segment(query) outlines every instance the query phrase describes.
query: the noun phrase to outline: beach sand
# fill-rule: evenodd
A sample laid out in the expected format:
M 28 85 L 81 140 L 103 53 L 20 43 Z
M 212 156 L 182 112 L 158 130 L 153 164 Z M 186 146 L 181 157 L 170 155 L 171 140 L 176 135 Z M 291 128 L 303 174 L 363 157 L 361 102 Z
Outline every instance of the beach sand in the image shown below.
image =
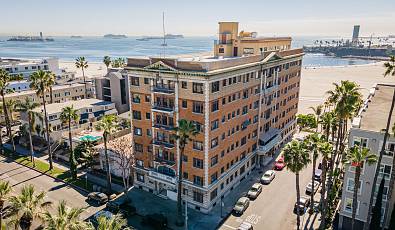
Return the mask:
M 361 90 L 365 99 L 368 94 L 371 87 L 376 83 L 395 83 L 395 79 L 390 76 L 384 77 L 383 75 L 384 71 L 383 62 L 379 62 L 373 64 L 349 66 L 335 67 L 303 68 L 300 86 L 300 98 L 298 112 L 305 114 L 313 112 L 309 107 L 318 105 L 323 103 L 327 96 L 325 92 L 333 88 L 332 82 L 339 82 L 342 80 L 347 80 L 354 81 L 360 85 L 363 89 Z M 89 62 L 88 67 L 85 72 L 88 77 L 104 76 L 106 72 L 106 67 L 103 63 Z M 65 68 L 69 71 L 75 71 L 77 76 L 82 76 L 81 70 L 76 68 L 74 62 L 68 61 L 60 61 L 60 67 Z M 202 54 L 197 54 L 185 55 L 182 57 L 193 57 L 205 55 L 209 55 L 209 53 Z
M 384 77 L 383 75 L 384 71 L 383 62 L 379 62 L 377 63 L 357 66 L 335 67 L 306 68 L 302 68 L 300 88 L 300 98 L 298 112 L 305 114 L 314 112 L 309 107 L 318 105 L 323 103 L 327 97 L 326 91 L 330 90 L 334 88 L 332 84 L 334 82 L 340 83 L 341 80 L 348 80 L 353 81 L 360 85 L 362 95 L 366 98 L 372 86 L 376 83 L 395 83 L 395 78 L 390 76 Z

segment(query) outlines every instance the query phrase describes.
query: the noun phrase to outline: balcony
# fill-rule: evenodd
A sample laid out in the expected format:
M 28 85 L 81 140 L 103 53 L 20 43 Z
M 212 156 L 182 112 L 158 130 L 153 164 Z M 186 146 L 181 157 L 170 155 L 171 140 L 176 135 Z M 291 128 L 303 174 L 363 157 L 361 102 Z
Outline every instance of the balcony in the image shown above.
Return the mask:
M 162 140 L 154 139 L 153 142 L 154 145 L 159 146 L 160 146 L 170 149 L 174 148 L 174 144 Z
M 174 126 L 172 125 L 165 125 L 157 123 L 153 125 L 154 128 L 163 129 L 167 131 L 171 131 L 174 130 Z
M 165 94 L 170 95 L 175 93 L 175 91 L 174 86 L 166 85 L 157 85 L 153 86 L 153 91 L 156 93 Z
M 158 103 L 154 103 L 153 107 L 152 108 L 153 111 L 156 112 L 161 112 L 170 114 L 174 112 L 174 105 L 170 105 Z
M 156 156 L 155 157 L 155 161 L 161 164 L 163 164 L 167 165 L 171 167 L 175 165 L 175 161 L 163 159 L 164 158 L 160 158 Z
M 280 130 L 278 129 L 270 129 L 269 131 L 265 133 L 262 137 L 260 137 L 259 143 L 258 154 L 265 154 L 268 152 L 280 142 L 281 140 Z
M 278 90 L 278 85 L 274 85 L 267 88 L 265 88 L 264 93 L 266 94 L 270 94 Z

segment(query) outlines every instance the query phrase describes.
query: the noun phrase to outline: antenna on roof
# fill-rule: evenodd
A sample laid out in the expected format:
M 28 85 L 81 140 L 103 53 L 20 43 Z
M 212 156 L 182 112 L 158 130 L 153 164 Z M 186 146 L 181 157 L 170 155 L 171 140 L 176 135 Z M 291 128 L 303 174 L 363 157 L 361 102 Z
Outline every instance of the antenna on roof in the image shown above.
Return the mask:
M 160 45 L 163 46 L 163 55 L 165 59 L 166 51 L 166 45 L 167 47 L 166 40 L 165 25 L 165 16 L 164 11 L 162 16 L 163 32 L 163 43 Z

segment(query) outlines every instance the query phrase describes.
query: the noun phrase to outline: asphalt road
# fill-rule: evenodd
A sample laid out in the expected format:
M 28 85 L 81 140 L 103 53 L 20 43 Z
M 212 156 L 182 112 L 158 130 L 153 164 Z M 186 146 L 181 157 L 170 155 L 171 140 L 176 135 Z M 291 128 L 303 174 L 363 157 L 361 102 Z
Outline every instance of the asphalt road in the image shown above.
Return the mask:
M 285 168 L 281 171 L 276 171 L 276 178 L 268 185 L 263 185 L 262 193 L 258 197 L 256 200 L 251 201 L 249 206 L 242 216 L 230 215 L 220 229 L 223 230 L 229 230 L 236 229 L 244 220 L 254 225 L 254 229 L 277 230 L 285 230 L 296 229 L 296 214 L 293 213 L 293 209 L 296 198 L 295 174 L 294 174 Z M 305 193 L 305 188 L 311 180 L 312 166 L 311 164 L 300 173 L 300 190 L 302 196 L 307 196 Z M 307 214 L 305 214 L 305 221 L 314 219 L 314 215 L 309 219 Z M 314 197 L 319 197 L 319 193 L 316 193 Z M 301 221 L 303 221 L 303 216 L 301 216 Z
M 50 211 L 52 211 L 56 208 L 57 204 L 60 200 L 64 200 L 67 202 L 67 206 L 72 207 L 79 207 L 86 208 L 81 217 L 85 219 L 89 217 L 95 213 L 103 208 L 103 206 L 99 207 L 92 206 L 86 202 L 86 194 L 78 191 L 71 187 L 59 181 L 57 181 L 50 177 L 13 162 L 9 162 L 4 158 L 0 156 L 0 179 L 9 181 L 13 187 L 13 193 L 16 194 L 20 191 L 23 186 L 30 184 L 34 185 L 37 191 L 46 191 L 47 195 L 46 200 L 53 202 L 54 204 Z

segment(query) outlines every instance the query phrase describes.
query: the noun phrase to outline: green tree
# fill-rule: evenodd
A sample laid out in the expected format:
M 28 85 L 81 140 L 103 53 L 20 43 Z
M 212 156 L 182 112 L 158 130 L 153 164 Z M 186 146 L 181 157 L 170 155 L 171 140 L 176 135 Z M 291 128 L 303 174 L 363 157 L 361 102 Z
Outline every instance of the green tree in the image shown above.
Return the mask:
M 316 132 L 318 132 L 318 125 L 321 118 L 322 113 L 323 109 L 323 105 L 318 105 L 315 107 L 309 107 L 313 110 L 315 117 L 316 115 L 316 122 L 317 126 L 316 128 Z
M 322 219 L 321 224 L 325 229 L 326 225 L 326 220 L 327 206 L 327 202 L 325 198 L 326 190 L 326 179 L 328 163 L 328 159 L 329 159 L 331 155 L 333 150 L 333 145 L 328 142 L 321 142 L 319 146 L 319 152 L 321 153 L 322 157 L 322 177 L 321 202 L 321 213 Z
M 178 160 L 178 179 L 177 202 L 177 225 L 181 226 L 184 225 L 184 222 L 182 214 L 182 186 L 183 172 L 182 165 L 185 148 L 186 144 L 190 141 L 191 141 L 194 136 L 198 134 L 198 131 L 195 124 L 191 121 L 185 120 L 186 119 L 182 119 L 178 121 L 178 127 L 175 127 L 174 129 L 176 133 L 174 136 L 178 143 L 178 146 L 180 150 L 180 156 Z
M 27 97 L 24 102 L 19 102 L 17 106 L 18 110 L 18 111 L 23 112 L 27 115 L 28 123 L 28 127 L 27 127 L 29 142 L 30 151 L 31 161 L 33 164 L 33 166 L 35 166 L 34 153 L 32 138 L 32 134 L 34 130 L 36 117 L 41 117 L 41 113 L 40 113 L 34 110 L 38 107 L 39 107 L 39 103 L 34 103 L 31 99 Z
M 52 203 L 44 200 L 47 193 L 42 191 L 37 194 L 33 185 L 27 185 L 22 188 L 20 195 L 14 196 L 9 197 L 10 208 L 11 206 L 12 220 L 9 222 L 17 229 L 18 225 L 22 230 L 27 230 L 31 228 L 32 222 L 36 219 L 40 219 L 41 221 L 43 217 L 43 213 Z
M 298 114 L 297 117 L 297 123 L 299 127 L 299 131 L 301 131 L 306 128 L 311 129 L 317 128 L 317 124 L 316 119 L 314 114 L 306 114 L 308 115 L 302 114 Z
M 391 120 L 395 104 L 395 89 L 394 89 L 390 108 L 387 119 L 386 127 L 384 131 L 384 137 L 377 163 L 376 168 L 375 174 L 373 180 L 373 185 L 377 184 L 377 179 L 379 175 L 382 158 L 386 151 L 386 147 L 387 143 L 390 133 L 389 133 L 391 122 Z M 390 75 L 394 77 L 395 75 L 395 56 L 390 56 L 390 60 L 384 63 L 385 70 L 384 77 Z M 371 210 L 372 210 L 375 188 L 375 186 L 372 186 L 371 194 L 369 204 L 367 222 L 366 226 L 369 226 L 371 215 L 372 215 Z M 395 174 L 394 170 L 392 170 L 389 186 L 388 196 L 388 200 L 390 200 L 392 195 L 392 190 L 394 186 Z M 384 212 L 384 223 L 386 222 L 388 214 Z M 395 168 L 395 157 L 393 157 L 393 163 L 392 168 Z M 386 204 L 386 211 L 389 207 L 389 204 Z
M 306 151 L 306 147 L 304 143 L 296 140 L 294 140 L 286 144 L 282 151 L 282 153 L 284 156 L 284 160 L 286 164 L 287 169 L 294 173 L 296 177 L 296 201 L 298 206 L 299 206 L 300 198 L 300 183 L 299 174 L 309 163 L 310 162 L 309 155 L 308 151 Z M 299 230 L 300 228 L 300 218 L 299 207 L 297 210 L 297 229 Z
M 5 211 L 4 205 L 6 200 L 7 200 L 12 190 L 12 188 L 8 181 L 4 181 L 0 180 L 0 229 L 4 228 L 3 227 L 3 221 L 2 223 L 3 218 L 3 215 Z
M 320 145 L 324 140 L 324 136 L 318 133 L 315 133 L 308 135 L 304 142 L 306 143 L 304 144 L 307 149 L 312 155 L 312 174 L 311 179 L 312 187 L 312 191 L 314 191 L 315 174 L 316 166 L 316 162 L 319 155 Z M 313 213 L 314 209 L 314 192 L 311 193 L 310 213 Z
M 94 229 L 90 223 L 85 221 L 81 220 L 81 214 L 86 210 L 82 208 L 68 208 L 66 205 L 66 201 L 63 200 L 59 202 L 56 210 L 56 214 L 53 214 L 48 211 L 44 213 L 43 217 L 45 225 L 44 230 L 81 230 Z
M 83 76 L 84 85 L 85 91 L 85 98 L 88 98 L 87 95 L 86 76 L 85 78 L 85 69 L 88 68 L 88 63 L 85 59 L 85 57 L 78 57 L 76 60 L 75 64 L 77 68 L 81 68 Z
M 77 178 L 77 163 L 74 154 L 74 152 L 72 144 L 73 143 L 72 138 L 72 134 L 71 130 L 73 124 L 78 123 L 79 119 L 79 117 L 78 110 L 74 109 L 73 106 L 68 106 L 64 108 L 63 108 L 61 113 L 60 115 L 60 119 L 62 123 L 67 125 L 68 129 L 69 143 L 69 151 L 70 149 L 69 155 L 70 171 L 73 179 L 76 180 Z
M 49 160 L 50 168 L 48 169 L 52 170 L 53 168 L 53 164 L 51 147 L 50 134 L 49 136 L 50 129 L 48 120 L 48 116 L 46 108 L 46 101 L 45 99 L 47 94 L 52 86 L 52 85 L 54 81 L 53 77 L 55 77 L 50 72 L 46 72 L 41 70 L 38 71 L 33 73 L 30 77 L 31 82 L 29 87 L 37 91 L 36 92 L 37 96 L 42 97 L 42 103 L 44 111 L 45 130 L 46 134 L 47 143 Z
M 74 154 L 76 159 L 79 164 L 83 164 L 85 168 L 91 169 L 95 164 L 95 160 L 94 153 L 96 152 L 94 148 L 95 144 L 95 141 L 87 140 L 83 140 L 76 146 L 74 150 Z
M 103 61 L 103 63 L 106 65 L 107 69 L 107 73 L 109 68 L 109 67 L 111 63 L 111 58 L 108 56 L 104 56 Z
M 125 66 L 126 64 L 126 62 L 124 58 L 117 58 L 111 62 L 112 67 L 117 68 L 121 68 Z
M 384 184 L 385 180 L 383 177 L 382 180 L 381 180 L 377 194 L 376 201 L 375 205 L 373 209 L 372 216 L 370 224 L 370 230 L 380 230 L 381 220 L 382 212 L 381 214 L 382 204 L 382 200 L 384 188 Z M 376 187 L 375 184 L 374 187 Z
M 107 145 L 110 135 L 116 131 L 118 127 L 117 118 L 115 115 L 106 115 L 102 117 L 102 119 L 97 123 L 96 128 L 96 129 L 103 132 L 104 149 L 106 166 L 107 178 L 107 192 L 109 195 L 112 191 L 111 184 L 111 175 L 109 161 L 108 150 Z
M 329 141 L 329 137 L 331 134 L 331 129 L 333 132 L 333 128 L 336 123 L 336 118 L 334 113 L 332 112 L 325 112 L 321 117 L 320 124 L 321 122 L 324 133 L 326 137 L 326 141 Z
M 118 215 L 114 215 L 110 218 L 107 217 L 103 215 L 98 218 L 98 225 L 97 230 L 127 230 L 131 228 L 126 227 L 127 225 L 127 221 L 121 215 L 117 214 Z
M 360 177 L 362 168 L 365 163 L 369 165 L 373 164 L 377 162 L 377 156 L 369 152 L 371 151 L 367 148 L 361 148 L 361 147 L 356 145 L 356 146 L 350 148 L 347 152 L 344 162 L 346 166 L 351 166 L 355 167 L 355 172 L 353 192 L 352 215 L 351 229 L 354 230 L 355 223 L 355 219 L 357 207 L 357 200 L 358 192 L 360 185 Z

